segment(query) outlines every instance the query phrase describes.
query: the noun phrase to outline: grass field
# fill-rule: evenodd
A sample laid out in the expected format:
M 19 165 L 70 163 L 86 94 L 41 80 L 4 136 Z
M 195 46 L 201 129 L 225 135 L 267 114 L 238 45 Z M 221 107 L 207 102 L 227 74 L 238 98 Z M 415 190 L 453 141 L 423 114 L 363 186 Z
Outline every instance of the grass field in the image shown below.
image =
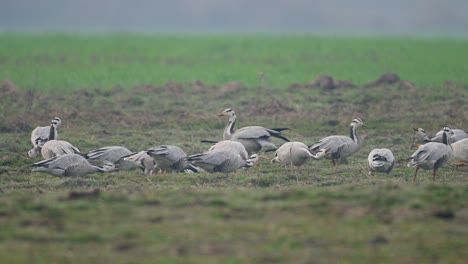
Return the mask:
M 0 263 L 155 263 L 467 263 L 468 256 L 468 169 L 446 165 L 438 172 L 439 178 L 433 182 L 429 171 L 420 171 L 416 183 L 411 181 L 414 170 L 406 167 L 406 158 L 412 154 L 412 127 L 422 127 L 433 134 L 445 125 L 467 129 L 468 77 L 468 41 L 463 40 L 310 37 L 298 36 L 142 36 L 0 35 L 0 42 L 0 150 Z M 39 125 L 47 125 L 55 115 L 63 119 L 60 137 L 73 143 L 84 153 L 103 146 L 120 145 L 139 151 L 162 144 L 178 145 L 191 155 L 209 147 L 199 141 L 203 139 L 220 140 L 227 120 L 214 115 L 227 107 L 233 107 L 239 116 L 238 127 L 256 124 L 268 127 L 289 127 L 288 138 L 310 144 L 327 135 L 348 133 L 348 125 L 353 117 L 362 117 L 367 125 L 359 131 L 364 141 L 362 149 L 335 170 L 329 161 L 311 161 L 299 169 L 298 183 L 294 171 L 270 163 L 273 153 L 262 153 L 259 164 L 249 170 L 228 174 L 168 174 L 145 176 L 140 171 L 90 175 L 78 178 L 59 178 L 31 172 L 31 164 L 39 159 L 28 159 L 25 155 L 30 148 L 30 130 Z M 387 147 L 393 150 L 398 162 L 390 176 L 379 174 L 369 177 L 365 172 L 367 154 L 373 147 Z M 321 73 L 330 75 L 346 84 L 330 87 L 313 82 Z M 386 72 L 397 73 L 401 81 L 372 83 Z M 260 82 L 258 72 L 266 73 L 266 83 Z

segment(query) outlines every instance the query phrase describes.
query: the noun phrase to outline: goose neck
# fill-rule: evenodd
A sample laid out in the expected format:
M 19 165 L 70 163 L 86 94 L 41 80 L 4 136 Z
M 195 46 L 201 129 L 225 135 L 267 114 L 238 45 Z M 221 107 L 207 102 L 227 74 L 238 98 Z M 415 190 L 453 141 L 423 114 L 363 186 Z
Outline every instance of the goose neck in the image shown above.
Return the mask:
M 227 140 L 231 138 L 233 133 L 234 133 L 234 129 L 236 121 L 237 118 L 235 114 L 230 117 L 227 125 L 226 125 L 223 137 L 224 140 Z
M 355 143 L 360 144 L 361 142 L 359 136 L 357 132 L 357 128 L 354 126 L 350 126 L 350 137 Z

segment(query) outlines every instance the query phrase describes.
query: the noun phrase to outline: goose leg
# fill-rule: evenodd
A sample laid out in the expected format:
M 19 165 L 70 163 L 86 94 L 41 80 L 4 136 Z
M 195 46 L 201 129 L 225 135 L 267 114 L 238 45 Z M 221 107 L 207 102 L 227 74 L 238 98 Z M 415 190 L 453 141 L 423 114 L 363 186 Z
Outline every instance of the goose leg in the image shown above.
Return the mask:
M 433 172 L 433 181 L 437 180 L 436 179 L 436 170 L 438 169 L 434 169 Z
M 416 180 L 416 176 L 419 169 L 419 166 L 416 166 L 416 168 L 413 178 L 413 182 L 417 181 Z

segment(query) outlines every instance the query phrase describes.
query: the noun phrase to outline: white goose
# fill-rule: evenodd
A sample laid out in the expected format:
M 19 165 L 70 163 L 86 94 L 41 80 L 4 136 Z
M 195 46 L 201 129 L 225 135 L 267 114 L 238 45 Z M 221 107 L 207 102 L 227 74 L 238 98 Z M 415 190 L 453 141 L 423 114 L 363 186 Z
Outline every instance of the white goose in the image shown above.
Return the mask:
M 260 126 L 251 126 L 243 127 L 237 130 L 234 129 L 237 118 L 237 116 L 233 109 L 227 108 L 222 112 L 217 115 L 222 116 L 229 116 L 229 121 L 225 128 L 223 135 L 223 140 L 233 140 L 241 142 L 244 146 L 249 154 L 270 151 L 277 149 L 276 145 L 270 141 L 270 137 L 276 137 L 284 140 L 288 142 L 290 140 L 281 135 L 281 131 L 288 129 L 286 128 L 277 128 L 271 129 Z
M 453 154 L 454 158 L 459 162 L 455 162 L 453 165 L 458 166 L 464 166 L 468 167 L 468 138 L 466 138 L 451 144 L 451 145 L 453 152 Z
M 229 173 L 242 168 L 248 168 L 254 165 L 258 160 L 258 154 L 253 154 L 249 157 L 247 152 L 241 143 L 236 141 L 228 140 L 229 142 L 220 141 L 217 146 L 205 152 L 189 156 L 188 161 L 196 166 L 197 166 L 208 172 L 212 173 L 216 172 Z
M 394 156 L 391 150 L 386 148 L 382 148 L 380 149 L 374 149 L 369 153 L 368 158 L 368 167 L 369 173 L 371 176 L 372 172 L 384 172 L 388 175 L 392 170 L 394 166 L 395 160 Z
M 449 159 L 453 156 L 452 151 L 450 144 L 449 134 L 451 133 L 451 129 L 449 127 L 445 127 L 442 139 L 443 143 L 434 142 L 430 142 L 426 144 L 420 145 L 418 149 L 413 153 L 409 159 L 408 167 L 416 167 L 416 169 L 413 177 L 413 181 L 417 180 L 416 179 L 417 173 L 420 168 L 433 171 L 433 181 L 436 177 L 436 172 L 438 168 L 439 168 L 449 161 Z
M 316 153 L 322 149 L 327 149 L 328 151 L 324 158 L 331 159 L 334 165 L 336 165 L 338 160 L 345 158 L 353 154 L 358 151 L 361 147 L 361 141 L 357 132 L 357 129 L 362 126 L 364 126 L 364 122 L 359 118 L 354 118 L 350 124 L 350 135 L 349 137 L 342 135 L 334 135 L 326 137 L 320 140 L 308 148 L 314 153 Z
M 45 160 L 38 162 L 33 164 L 34 169 L 32 169 L 32 172 L 39 172 L 61 177 L 65 176 L 82 176 L 88 174 L 99 172 L 109 172 L 115 170 L 115 166 L 111 163 L 106 163 L 103 168 L 92 165 L 82 156 L 78 154 L 66 154 L 64 155 L 58 156 Z

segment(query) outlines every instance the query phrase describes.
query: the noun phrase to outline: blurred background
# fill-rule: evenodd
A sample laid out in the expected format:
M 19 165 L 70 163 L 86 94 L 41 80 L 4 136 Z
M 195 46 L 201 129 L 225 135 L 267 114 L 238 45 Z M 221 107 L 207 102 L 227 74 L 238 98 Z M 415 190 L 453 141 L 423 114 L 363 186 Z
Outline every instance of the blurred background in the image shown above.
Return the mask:
M 53 0 L 2 0 L 0 11 L 0 32 L 75 32 L 92 33 L 115 32 L 156 33 L 304 33 L 311 34 L 372 35 L 460 36 L 466 37 L 468 33 L 468 0 L 356 0 L 352 1 L 340 0 L 315 1 L 311 0 L 175 0 L 168 1 L 154 0 L 79 0 L 75 1 Z

